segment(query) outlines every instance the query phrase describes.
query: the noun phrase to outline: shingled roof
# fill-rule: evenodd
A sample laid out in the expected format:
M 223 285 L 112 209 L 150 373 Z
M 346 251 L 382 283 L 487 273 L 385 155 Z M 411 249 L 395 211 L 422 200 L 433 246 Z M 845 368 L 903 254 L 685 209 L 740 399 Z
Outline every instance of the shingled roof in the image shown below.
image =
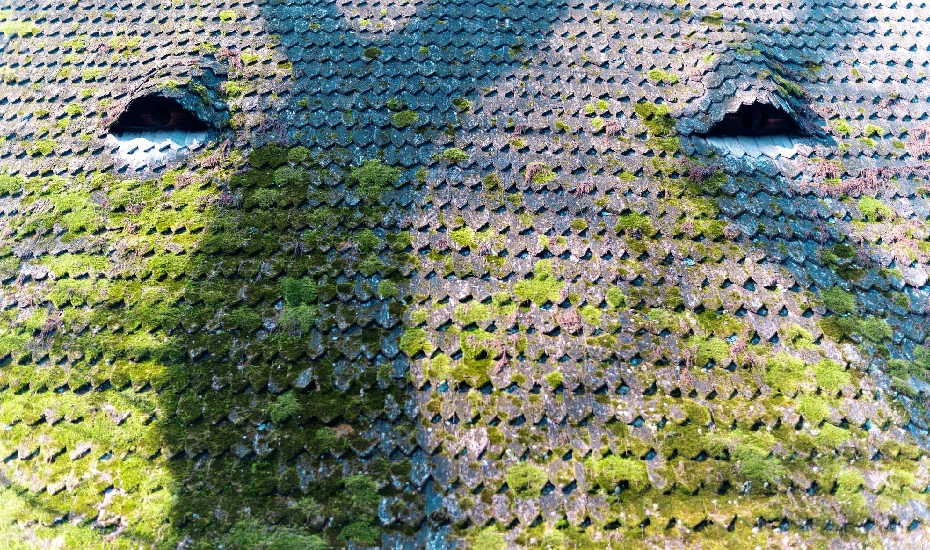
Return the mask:
M 15 547 L 358 548 L 920 547 L 927 544 L 930 223 L 929 12 L 925 4 L 823 1 L 502 2 L 81 0 L 0 3 L 0 493 L 0 536 Z M 759 132 L 763 124 L 780 116 L 796 131 Z M 122 126 L 119 118 L 152 98 L 152 108 Z M 715 132 L 723 120 L 746 133 Z

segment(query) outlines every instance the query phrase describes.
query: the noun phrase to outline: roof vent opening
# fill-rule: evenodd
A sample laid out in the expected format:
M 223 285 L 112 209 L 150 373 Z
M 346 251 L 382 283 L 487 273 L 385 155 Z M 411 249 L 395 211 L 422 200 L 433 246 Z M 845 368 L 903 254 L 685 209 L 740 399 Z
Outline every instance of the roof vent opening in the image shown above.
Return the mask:
M 736 112 L 727 113 L 722 120 L 712 127 L 708 135 L 715 136 L 759 136 L 782 135 L 801 135 L 800 128 L 791 115 L 779 108 L 765 103 L 754 102 L 754 103 L 741 105 Z
M 160 96 L 145 96 L 133 100 L 110 128 L 110 133 L 116 135 L 131 133 L 162 132 L 178 131 L 183 132 L 202 132 L 207 130 L 207 125 L 173 99 Z

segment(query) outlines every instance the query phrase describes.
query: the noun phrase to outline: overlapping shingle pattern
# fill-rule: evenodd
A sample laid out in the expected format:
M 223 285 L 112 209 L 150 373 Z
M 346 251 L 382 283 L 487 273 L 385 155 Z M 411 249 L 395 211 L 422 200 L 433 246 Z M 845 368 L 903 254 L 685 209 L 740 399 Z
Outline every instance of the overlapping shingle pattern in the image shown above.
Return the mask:
M 327 3 L 49 5 L 4 10 L 3 105 L 4 226 L 4 382 L 5 532 L 29 545 L 66 536 L 66 545 L 196 542 L 247 546 L 249 531 L 258 539 L 371 543 L 381 527 L 386 546 L 463 541 L 479 547 L 719 546 L 878 543 L 919 545 L 924 535 L 926 468 L 921 344 L 927 339 L 927 51 L 925 6 L 827 2 L 774 4 Z M 171 96 L 218 126 L 215 143 L 151 184 L 104 147 L 105 121 L 147 89 Z M 811 135 L 793 140 L 791 155 L 776 154 L 766 141 L 709 142 L 700 136 L 727 112 L 759 98 L 783 106 Z M 371 194 L 351 166 L 373 157 L 404 170 L 393 192 Z M 305 146 L 292 152 L 254 148 L 274 141 Z

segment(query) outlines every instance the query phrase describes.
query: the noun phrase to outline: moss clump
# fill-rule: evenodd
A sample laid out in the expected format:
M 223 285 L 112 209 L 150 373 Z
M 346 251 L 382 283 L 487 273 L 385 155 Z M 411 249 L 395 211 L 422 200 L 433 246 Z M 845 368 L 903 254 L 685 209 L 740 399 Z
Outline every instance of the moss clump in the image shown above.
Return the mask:
M 223 10 L 218 13 L 218 18 L 223 22 L 227 23 L 236 21 L 238 18 L 238 14 L 233 10 Z
M 557 178 L 557 174 L 552 169 L 549 165 L 541 162 L 533 162 L 528 165 L 524 171 L 524 179 L 535 185 L 544 185 L 552 181 Z
M 499 353 L 499 346 L 495 334 L 480 329 L 463 331 L 460 335 L 460 342 L 462 357 L 459 363 L 450 369 L 450 378 L 456 382 L 464 382 L 473 387 L 480 387 L 489 381 L 491 368 Z
M 301 409 L 301 403 L 294 391 L 289 391 L 276 397 L 275 401 L 269 406 L 269 416 L 274 423 L 279 424 L 292 417 L 296 419 L 298 414 Z
M 325 550 L 331 547 L 319 536 L 307 534 L 297 529 L 284 526 L 269 525 L 256 521 L 240 521 L 233 525 L 228 534 L 222 537 L 218 542 L 220 547 L 233 550 Z
M 0 33 L 3 33 L 7 38 L 12 37 L 31 37 L 41 33 L 41 27 L 32 21 L 28 20 L 10 20 L 4 21 L 0 17 Z
M 490 316 L 490 307 L 479 302 L 472 301 L 464 304 L 460 304 L 456 307 L 454 315 L 456 319 L 465 326 L 487 320 Z
M 365 197 L 370 200 L 376 199 L 386 192 L 394 188 L 401 175 L 400 170 L 396 168 L 385 165 L 380 160 L 372 159 L 364 162 L 361 166 L 354 168 L 350 171 L 349 182 L 357 185 L 360 193 Z
M 766 361 L 766 365 L 765 380 L 767 384 L 784 394 L 791 395 L 795 394 L 801 387 L 804 382 L 808 380 L 805 363 L 801 360 L 785 353 L 780 353 Z
M 860 198 L 858 205 L 863 217 L 870 223 L 882 221 L 891 221 L 894 217 L 894 213 L 892 209 L 886 205 L 881 200 L 867 196 Z
M 453 242 L 460 248 L 469 248 L 472 250 L 477 250 L 479 243 L 478 233 L 472 228 L 466 226 L 450 232 L 450 236 Z
M 854 294 L 844 291 L 840 286 L 835 286 L 822 292 L 822 297 L 824 304 L 828 308 L 835 313 L 839 315 L 850 314 L 855 312 L 856 304 L 856 299 Z
M 521 302 L 531 302 L 539 306 L 543 305 L 549 302 L 556 302 L 560 300 L 564 282 L 555 278 L 551 260 L 540 260 L 534 266 L 532 278 L 519 281 L 514 288 L 514 293 Z
M 503 533 L 499 532 L 494 526 L 490 526 L 483 529 L 476 538 L 472 547 L 475 550 L 503 550 L 506 546 L 506 541 Z
M 458 110 L 462 112 L 466 112 L 470 111 L 472 106 L 472 102 L 466 98 L 461 97 L 457 97 L 452 99 L 452 103 Z
M 802 327 L 794 323 L 790 323 L 783 329 L 782 334 L 785 344 L 789 347 L 796 349 L 816 349 L 813 339 L 813 335 L 808 331 Z
M 15 194 L 21 191 L 25 182 L 23 177 L 18 175 L 12 176 L 6 174 L 0 173 L 0 196 Z
M 383 52 L 380 48 L 372 46 L 364 49 L 363 52 L 363 56 L 368 59 L 372 60 L 376 59 L 381 56 Z
M 832 129 L 839 134 L 844 136 L 848 136 L 852 131 L 852 127 L 846 120 L 842 119 L 837 119 L 833 121 L 832 120 L 831 125 Z
M 49 156 L 55 149 L 57 143 L 54 139 L 50 139 L 40 139 L 35 141 L 27 147 L 27 153 L 32 156 Z
M 414 357 L 417 353 L 422 352 L 428 355 L 432 352 L 433 347 L 429 340 L 425 330 L 418 328 L 413 328 L 406 331 L 401 337 L 399 343 L 399 349 L 409 357 Z
M 564 380 L 564 376 L 561 372 L 557 371 L 552 371 L 545 376 L 546 381 L 552 388 L 556 388 L 562 384 Z
M 641 460 L 623 458 L 612 455 L 601 459 L 589 461 L 588 465 L 595 483 L 604 491 L 611 493 L 615 491 L 623 485 L 634 491 L 641 491 L 650 485 L 645 463 Z
M 457 147 L 452 147 L 444 150 L 441 156 L 442 160 L 454 164 L 463 163 L 469 160 L 469 156 L 467 152 Z
M 651 219 L 646 215 L 635 213 L 628 213 L 620 216 L 614 230 L 618 233 L 628 230 L 640 230 L 645 236 L 652 236 L 655 232 Z
M 539 496 L 541 491 L 548 481 L 544 470 L 529 463 L 523 462 L 510 467 L 507 471 L 505 476 L 508 486 L 515 494 L 518 498 L 534 498 Z
M 696 349 L 697 353 L 694 359 L 697 365 L 702 367 L 713 361 L 717 364 L 722 364 L 727 361 L 730 353 L 730 345 L 724 339 L 713 337 L 694 337 L 688 340 L 688 345 Z
M 842 365 L 831 360 L 825 359 L 813 365 L 813 371 L 816 382 L 821 389 L 830 392 L 836 392 L 843 386 L 850 383 L 851 376 Z
M 841 243 L 824 250 L 821 254 L 821 258 L 825 266 L 835 271 L 838 276 L 844 280 L 851 281 L 859 280 L 864 275 L 865 271 L 861 266 L 857 264 L 856 255 L 856 249 L 850 245 L 845 243 Z
M 288 149 L 275 144 L 273 144 L 255 149 L 248 154 L 248 161 L 251 166 L 255 168 L 267 168 L 274 169 L 284 165 L 287 161 L 288 153 Z
M 798 413 L 802 415 L 806 421 L 814 425 L 818 424 L 826 418 L 829 413 L 829 408 L 827 403 L 822 397 L 815 395 L 803 395 L 798 398 L 797 403 Z
M 653 68 L 648 73 L 649 79 L 655 82 L 671 85 L 677 84 L 680 80 L 678 76 L 672 73 L 670 73 L 658 68 Z
M 671 109 L 666 105 L 659 105 L 647 102 L 637 103 L 634 108 L 635 112 L 643 122 L 652 136 L 663 137 L 672 137 L 676 132 L 676 124 L 675 120 L 671 115 Z
M 610 287 L 606 293 L 605 299 L 609 307 L 615 310 L 626 307 L 626 297 L 623 291 L 618 287 Z
M 415 111 L 409 110 L 404 110 L 393 115 L 392 120 L 395 126 L 402 128 L 409 126 L 415 123 L 419 120 L 419 115 Z
M 723 15 L 720 11 L 715 11 L 708 15 L 702 16 L 701 19 L 702 22 L 711 26 L 722 26 L 723 22 Z
M 377 292 L 380 298 L 385 299 L 391 299 L 396 297 L 399 293 L 399 289 L 397 284 L 390 280 L 383 280 L 379 282 L 377 288 Z
M 864 338 L 874 343 L 879 343 L 890 340 L 892 336 L 892 330 L 889 324 L 885 320 L 874 316 L 870 316 L 861 320 L 859 326 L 859 331 Z
M 836 496 L 837 500 L 850 523 L 857 525 L 865 521 L 868 517 L 868 507 L 864 496 L 861 489 L 865 482 L 863 475 L 857 470 L 847 469 L 840 472 L 836 481 Z
M 318 287 L 314 280 L 308 277 L 297 279 L 289 277 L 283 277 L 280 282 L 281 291 L 286 304 L 292 306 L 298 306 L 302 304 L 314 304 L 318 295 Z

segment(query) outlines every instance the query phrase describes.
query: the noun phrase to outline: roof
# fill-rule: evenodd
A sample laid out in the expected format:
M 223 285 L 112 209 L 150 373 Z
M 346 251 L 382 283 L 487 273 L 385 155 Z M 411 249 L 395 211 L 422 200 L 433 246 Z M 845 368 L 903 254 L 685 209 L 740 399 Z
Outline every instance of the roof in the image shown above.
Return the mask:
M 157 2 L 12 2 L 0 12 L 0 424 L 1 533 L 16 544 L 38 547 L 549 547 L 921 546 L 926 535 L 928 334 L 930 99 L 926 6 L 848 2 L 682 2 L 607 4 L 556 2 Z M 132 101 L 152 95 L 170 98 L 209 127 L 206 132 L 109 133 Z M 752 103 L 773 104 L 798 124 L 798 136 L 709 136 L 718 121 Z

